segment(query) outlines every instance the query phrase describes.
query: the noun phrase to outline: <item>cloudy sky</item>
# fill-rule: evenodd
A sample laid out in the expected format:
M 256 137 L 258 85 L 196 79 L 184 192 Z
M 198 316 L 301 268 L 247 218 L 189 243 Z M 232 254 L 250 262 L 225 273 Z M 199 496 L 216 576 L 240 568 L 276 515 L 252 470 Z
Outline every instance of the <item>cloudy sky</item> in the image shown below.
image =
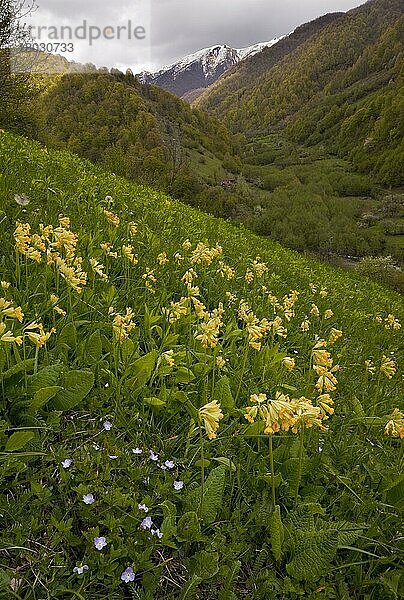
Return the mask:
M 144 69 L 155 70 L 201 48 L 223 43 L 239 48 L 287 34 L 299 25 L 329 12 L 346 11 L 362 4 L 365 0 L 114 0 L 105 4 L 99 0 L 36 0 L 39 6 L 30 18 L 29 23 L 34 26 L 33 35 L 37 42 L 53 43 L 62 41 L 61 26 L 72 27 L 72 41 L 75 52 L 63 54 L 68 58 L 82 62 L 91 62 L 99 66 L 117 67 L 123 69 L 130 67 L 136 72 Z M 86 20 L 86 30 L 79 29 L 77 37 L 74 28 L 82 26 Z M 64 29 L 64 41 L 69 41 L 69 29 Z M 48 29 L 42 29 L 39 37 L 38 26 Z M 121 26 L 119 40 L 117 30 Z M 105 37 L 103 31 L 108 26 Z M 128 33 L 131 29 L 131 40 Z

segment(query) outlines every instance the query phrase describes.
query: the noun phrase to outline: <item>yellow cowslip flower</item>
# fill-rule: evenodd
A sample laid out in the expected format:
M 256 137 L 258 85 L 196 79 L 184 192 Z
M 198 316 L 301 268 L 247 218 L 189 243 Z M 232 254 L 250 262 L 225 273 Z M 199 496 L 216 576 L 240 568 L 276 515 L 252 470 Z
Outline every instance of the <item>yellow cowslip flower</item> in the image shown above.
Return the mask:
M 397 366 L 393 358 L 383 355 L 380 368 L 380 372 L 384 374 L 388 379 L 390 379 L 395 375 L 397 370 Z
M 16 248 L 17 252 L 24 255 L 38 263 L 40 263 L 42 258 L 42 252 L 36 248 L 32 246 L 31 228 L 29 224 L 25 223 L 17 222 L 15 231 L 14 232 L 14 237 L 16 244 Z
M 183 260 L 184 262 L 184 257 L 178 252 L 174 254 L 174 259 L 179 265 Z
M 104 271 L 105 268 L 103 264 L 99 263 L 96 259 L 92 258 L 90 258 L 90 263 L 93 270 L 102 280 L 107 281 L 108 281 L 108 277 Z
M 216 357 L 216 366 L 220 369 L 221 369 L 225 366 L 226 362 L 226 359 L 222 356 L 220 355 Z
M 315 426 L 324 431 L 326 429 L 322 423 L 322 412 L 320 407 L 314 406 L 310 400 L 304 397 L 292 400 L 291 402 L 294 412 L 296 420 L 292 427 L 292 433 L 298 433 L 299 428 L 311 428 Z
M 114 316 L 112 327 L 113 331 L 114 339 L 120 343 L 122 343 L 129 337 L 128 333 L 129 334 L 135 326 L 133 319 L 134 314 L 132 308 L 126 308 L 126 312 L 125 315 L 117 314 Z M 108 314 L 112 314 L 110 310 Z
M 294 358 L 286 356 L 282 360 L 282 364 L 288 371 L 292 371 L 295 367 L 295 362 Z
M 146 272 L 142 275 L 142 279 L 145 281 L 145 285 L 149 292 L 153 294 L 155 293 L 155 288 L 153 287 L 157 282 L 157 280 L 154 274 L 154 271 L 147 267 Z
M 69 217 L 67 217 L 62 214 L 60 214 L 58 218 L 59 224 L 65 229 L 70 229 L 70 225 L 71 225 Z
M 296 422 L 296 417 L 293 406 L 288 396 L 277 392 L 275 399 L 269 400 L 267 404 L 263 405 L 261 410 L 265 413 L 265 426 L 264 433 L 270 435 L 276 433 L 281 430 L 285 431 L 289 431 L 289 429 L 293 428 Z
M 24 314 L 21 308 L 22 307 L 10 307 L 2 310 L 2 313 L 7 317 L 11 318 L 16 319 L 21 323 L 22 323 L 24 316 Z
M 332 310 L 331 309 L 327 309 L 324 314 L 324 319 L 328 320 L 328 319 L 332 318 L 334 314 Z
M 110 224 L 111 224 L 115 227 L 119 227 L 120 223 L 120 217 L 114 213 L 105 209 L 103 210 L 104 214 Z
M 157 261 L 159 265 L 163 265 L 169 262 L 169 260 L 166 252 L 161 252 L 157 257 Z
M 328 343 L 324 340 L 320 339 L 316 343 L 312 351 L 312 358 L 315 365 L 319 366 L 328 367 L 332 367 L 332 360 L 331 355 L 328 351 L 324 349 Z
M 390 415 L 388 423 L 386 424 L 384 433 L 386 436 L 390 436 L 395 438 L 399 437 L 400 439 L 404 439 L 404 413 L 397 408 L 396 407 L 391 415 Z
M 137 265 L 139 261 L 138 256 L 134 254 L 132 245 L 123 245 L 122 248 L 122 252 L 123 256 L 129 260 L 132 264 Z
M 311 283 L 310 282 L 309 287 L 310 289 L 313 294 L 317 292 L 317 288 L 315 284 Z
M 172 368 L 175 364 L 175 361 L 173 355 L 174 355 L 174 351 L 172 349 L 163 353 L 162 356 L 164 359 L 168 367 Z
M 334 409 L 333 407 L 334 403 L 330 395 L 328 394 L 322 394 L 317 398 L 317 402 L 320 409 L 322 415 L 322 419 L 324 420 L 328 419 L 330 415 L 334 414 Z
M 117 257 L 118 259 L 118 253 L 113 251 L 113 245 L 108 242 L 104 242 L 100 244 L 101 249 L 105 252 L 106 255 L 116 259 Z
M 372 360 L 365 360 L 364 365 L 365 363 L 365 368 L 368 373 L 374 374 L 376 370 L 376 368 Z
M 328 292 L 326 288 L 322 287 L 319 293 L 319 294 L 321 298 L 324 298 L 328 296 Z
M 286 338 L 287 336 L 287 330 L 283 325 L 283 321 L 278 315 L 270 324 L 271 329 L 274 334 L 280 337 Z
M 254 261 L 253 261 L 252 265 L 252 269 L 254 273 L 257 278 L 261 278 L 267 271 L 268 273 L 268 267 L 266 263 L 261 262 L 261 260 L 259 256 L 258 255 Z
M 189 298 L 184 297 L 178 302 L 171 302 L 170 308 L 162 308 L 163 315 L 164 313 L 168 319 L 169 323 L 174 323 L 180 320 L 181 316 L 184 316 L 188 314 L 190 309 L 189 304 Z
M 237 296 L 234 294 L 228 291 L 226 291 L 226 296 L 230 305 L 235 303 L 236 301 L 237 303 Z
M 58 306 L 59 298 L 57 295 L 53 294 L 51 294 L 50 299 L 51 304 L 53 305 L 53 309 L 55 313 L 59 314 L 61 316 L 66 316 L 67 312 L 62 309 Z
M 318 317 L 320 316 L 320 312 L 317 306 L 313 303 L 310 312 L 310 314 L 316 317 Z
M 66 253 L 66 257 L 69 258 L 73 256 L 75 252 L 77 246 L 78 240 L 78 236 L 71 231 L 62 227 L 58 227 L 53 230 L 53 240 L 54 240 L 51 244 L 51 249 L 58 251 L 64 249 Z
M 87 273 L 81 270 L 81 264 L 82 260 L 81 257 L 76 257 L 73 263 L 69 262 L 70 264 L 58 255 L 55 258 L 55 263 L 61 275 L 72 288 L 79 294 L 82 292 L 82 288 L 86 285 L 87 281 Z
M 223 325 L 222 318 L 224 310 L 221 302 L 218 308 L 213 310 L 212 313 L 206 312 L 204 316 L 205 321 L 198 326 L 198 330 L 195 335 L 195 338 L 202 343 L 203 348 L 215 348 L 218 344 L 221 326 Z
M 223 253 L 223 248 L 217 244 L 214 248 L 210 248 L 205 244 L 200 242 L 192 253 L 191 256 L 191 264 L 200 264 L 205 263 L 206 265 L 210 265 L 214 259 Z
M 1 281 L 0 283 L 0 287 L 4 290 L 5 290 L 9 289 L 11 285 L 10 283 L 5 281 Z
M 289 321 L 295 315 L 294 308 L 295 305 L 298 300 L 300 294 L 298 291 L 294 290 L 288 295 L 284 296 L 283 300 L 283 304 L 282 308 L 286 319 Z
M 223 261 L 219 261 L 219 266 L 216 272 L 219 275 L 223 278 L 225 278 L 229 281 L 233 279 L 235 275 L 235 272 L 233 268 L 232 268 Z
M 37 348 L 41 348 L 46 345 L 47 341 L 48 341 L 52 334 L 56 332 L 56 328 L 52 328 L 49 332 L 45 332 L 44 328 L 42 323 L 33 322 L 25 328 L 27 333 L 26 334 L 28 338 Z M 37 328 L 38 332 L 33 331 Z
M 133 237 L 134 237 L 137 235 L 138 231 L 138 224 L 134 222 L 129 222 L 128 224 L 130 236 Z
M 192 245 L 189 239 L 187 239 L 183 242 L 182 246 L 183 250 L 188 251 L 192 249 Z
M 246 420 L 250 423 L 254 423 L 255 420 L 258 414 L 262 420 L 265 420 L 268 411 L 262 409 L 263 404 L 268 400 L 266 394 L 261 393 L 259 394 L 254 394 L 250 396 L 250 402 L 255 404 L 252 406 L 248 406 L 245 408 L 245 412 L 244 416 Z
M 338 381 L 335 376 L 334 373 L 339 370 L 339 366 L 337 365 L 331 369 L 325 366 L 315 365 L 314 364 L 313 368 L 316 373 L 319 377 L 315 387 L 321 394 L 325 389 L 325 392 L 330 392 L 335 390 L 338 383 Z
M 204 422 L 203 423 L 209 439 L 214 439 L 217 437 L 217 433 L 216 433 L 219 428 L 219 422 L 224 416 L 221 410 L 220 404 L 215 400 L 203 406 L 198 410 L 200 423 Z
M 303 332 L 305 332 L 309 331 L 310 327 L 310 321 L 306 319 L 301 323 L 300 328 Z
M 198 277 L 197 273 L 196 272 L 193 268 L 189 268 L 191 269 L 188 269 L 181 279 L 182 282 L 187 285 L 191 284 L 194 280 L 194 279 Z
M 205 318 L 208 314 L 206 308 L 206 306 L 196 298 L 192 296 L 192 301 L 195 311 L 196 314 L 199 319 L 205 319 Z
M 245 281 L 249 284 L 253 282 L 254 280 L 254 273 L 249 269 L 248 268 L 245 274 L 245 278 L 244 276 Z
M 401 329 L 401 324 L 399 320 L 392 314 L 389 314 L 385 320 L 385 328 L 388 329 L 396 330 L 397 331 Z
M 334 328 L 332 328 L 330 332 L 329 341 L 330 344 L 334 344 L 339 339 L 342 337 L 343 333 L 342 331 Z
M 0 341 L 7 343 L 11 343 L 15 342 L 18 345 L 22 345 L 23 341 L 23 337 L 21 336 L 14 336 L 13 332 L 11 330 L 7 330 L 6 326 L 5 324 L 0 322 Z

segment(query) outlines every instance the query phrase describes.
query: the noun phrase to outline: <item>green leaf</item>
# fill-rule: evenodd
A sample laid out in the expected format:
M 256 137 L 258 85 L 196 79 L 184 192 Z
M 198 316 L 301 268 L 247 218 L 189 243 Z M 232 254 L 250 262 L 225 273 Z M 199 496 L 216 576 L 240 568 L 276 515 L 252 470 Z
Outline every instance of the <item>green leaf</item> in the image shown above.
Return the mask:
M 19 373 L 24 372 L 30 371 L 33 367 L 35 363 L 35 359 L 27 359 L 17 364 L 5 371 L 1 373 L 0 378 L 4 380 L 9 378 Z
M 60 375 L 63 370 L 63 365 L 51 365 L 43 368 L 39 370 L 37 374 L 32 376 L 28 378 L 28 393 L 33 395 L 42 388 L 55 386 L 59 382 Z
M 195 542 L 200 540 L 201 534 L 200 525 L 198 517 L 196 512 L 186 512 L 180 519 L 177 526 L 177 540 L 182 541 Z
M 100 333 L 99 329 L 91 334 L 87 341 L 85 348 L 84 364 L 91 365 L 98 363 L 100 361 L 102 354 L 102 342 Z
M 57 392 L 63 389 L 62 387 L 58 386 L 52 386 L 50 387 L 42 388 L 36 392 L 27 412 L 29 415 L 33 415 L 45 405 L 49 400 L 55 396 Z
M 280 506 L 276 505 L 270 517 L 269 524 L 269 528 L 271 540 L 271 546 L 272 552 L 276 561 L 280 560 L 282 556 L 282 549 L 284 538 L 284 531 L 281 516 Z
M 143 401 L 147 404 L 151 406 L 158 407 L 165 406 L 166 404 L 166 402 L 157 397 L 152 397 L 148 398 L 143 398 Z
M 212 470 L 205 482 L 204 491 L 201 508 L 201 517 L 206 524 L 212 524 L 216 518 L 217 513 L 222 504 L 225 481 L 226 467 L 220 466 Z
M 211 552 L 204 550 L 199 551 L 190 560 L 190 565 L 189 570 L 200 579 L 205 580 L 211 579 L 215 575 L 218 573 L 219 568 L 218 564 L 219 556 L 218 552 Z
M 310 581 L 315 582 L 328 572 L 332 561 L 335 557 L 337 549 L 338 541 L 333 531 L 298 530 L 294 538 L 293 550 L 291 561 L 287 564 L 286 569 L 289 575 L 300 581 Z
M 161 526 L 161 530 L 163 534 L 163 539 L 165 544 L 170 538 L 176 535 L 177 531 L 176 524 L 176 506 L 170 501 L 166 500 L 159 505 L 162 507 L 163 513 L 164 518 Z
M 195 597 L 198 585 L 201 583 L 202 579 L 194 574 L 186 583 L 182 590 L 178 600 L 190 600 Z
M 194 380 L 195 376 L 191 370 L 185 367 L 180 367 L 175 373 L 175 381 L 178 383 L 188 383 Z
M 234 398 L 232 393 L 229 379 L 227 376 L 223 376 L 217 383 L 215 387 L 215 399 L 220 403 L 221 407 L 224 412 L 230 413 L 234 410 L 235 406 Z
M 5 450 L 11 452 L 15 451 L 20 450 L 28 444 L 35 436 L 34 432 L 28 431 L 17 431 L 11 435 L 6 444 Z
M 64 326 L 59 335 L 57 339 L 57 348 L 61 344 L 66 344 L 70 349 L 74 349 L 77 344 L 77 331 L 75 326 L 73 323 L 69 323 Z
M 52 406 L 57 410 L 70 410 L 81 402 L 85 398 L 92 388 L 94 384 L 94 376 L 93 372 L 81 370 L 82 371 L 68 371 L 62 378 L 61 384 L 63 389 L 56 394 L 52 400 Z
M 125 384 L 128 389 L 133 393 L 141 390 L 150 378 L 154 370 L 158 354 L 156 350 L 155 350 L 137 359 L 129 368 L 130 373 L 132 376 Z
M 215 457 L 211 459 L 225 466 L 230 470 L 234 472 L 236 472 L 237 469 L 235 463 L 226 457 L 219 457 L 215 458 Z

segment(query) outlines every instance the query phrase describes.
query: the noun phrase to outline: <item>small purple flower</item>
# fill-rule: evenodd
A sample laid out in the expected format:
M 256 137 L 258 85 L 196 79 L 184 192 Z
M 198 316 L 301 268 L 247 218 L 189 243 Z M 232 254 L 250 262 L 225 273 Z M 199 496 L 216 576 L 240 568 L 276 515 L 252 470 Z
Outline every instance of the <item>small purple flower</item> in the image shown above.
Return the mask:
M 158 539 L 161 539 L 163 537 L 163 533 L 158 529 L 151 529 L 151 531 L 152 535 L 156 535 Z
M 135 578 L 135 574 L 132 568 L 131 567 L 127 567 L 123 573 L 121 575 L 121 580 L 125 582 L 125 583 L 132 582 L 133 582 Z
M 172 469 L 175 467 L 175 463 L 174 462 L 170 460 L 166 460 L 164 464 L 166 467 L 166 468 L 171 470 Z
M 166 471 L 167 469 L 167 467 L 163 464 L 164 465 L 159 465 L 161 470 Z
M 106 538 L 104 537 L 95 537 L 94 540 L 94 544 L 96 549 L 98 550 L 102 550 L 107 544 Z
M 132 453 L 136 455 L 141 455 L 142 453 L 142 449 L 137 447 L 138 448 L 132 449 Z
M 142 520 L 141 527 L 144 529 L 151 529 L 152 525 L 153 525 L 153 521 L 152 520 L 149 516 Z
M 64 469 L 68 469 L 71 465 L 72 463 L 72 459 L 66 459 L 62 461 L 61 464 Z
M 73 572 L 73 573 L 77 573 L 79 575 L 83 574 L 83 572 L 89 569 L 88 565 L 84 564 L 85 565 L 79 566 L 74 567 Z
M 182 490 L 184 486 L 184 482 L 182 481 L 174 481 L 173 486 L 176 491 L 178 491 Z
M 145 504 L 138 504 L 138 508 L 146 513 L 150 510 L 149 509 Z
M 83 502 L 88 505 L 89 505 L 93 504 L 95 500 L 94 499 L 93 495 L 90 493 L 83 496 Z
M 103 426 L 106 431 L 110 431 L 112 427 L 112 423 L 109 421 L 105 421 L 103 424 Z
M 154 453 L 155 452 L 151 449 L 149 452 L 150 460 L 154 461 L 158 461 L 158 459 L 159 455 Z

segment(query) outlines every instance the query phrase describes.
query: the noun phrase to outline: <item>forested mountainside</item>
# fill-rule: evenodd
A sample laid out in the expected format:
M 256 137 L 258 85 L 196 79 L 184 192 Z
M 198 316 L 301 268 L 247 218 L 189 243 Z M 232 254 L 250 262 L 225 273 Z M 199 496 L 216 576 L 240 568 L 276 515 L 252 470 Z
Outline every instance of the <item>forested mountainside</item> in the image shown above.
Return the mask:
M 233 131 L 247 132 L 252 136 L 282 127 L 292 139 L 310 144 L 322 143 L 337 153 L 352 160 L 356 167 L 373 174 L 382 182 L 389 185 L 398 185 L 404 180 L 403 113 L 403 52 L 404 2 L 400 0 L 371 0 L 362 6 L 336 18 L 287 55 L 276 61 L 274 55 L 279 44 L 250 59 L 241 67 L 222 79 L 200 99 L 197 105 L 208 110 L 225 121 Z M 242 77 L 248 67 L 248 77 Z

